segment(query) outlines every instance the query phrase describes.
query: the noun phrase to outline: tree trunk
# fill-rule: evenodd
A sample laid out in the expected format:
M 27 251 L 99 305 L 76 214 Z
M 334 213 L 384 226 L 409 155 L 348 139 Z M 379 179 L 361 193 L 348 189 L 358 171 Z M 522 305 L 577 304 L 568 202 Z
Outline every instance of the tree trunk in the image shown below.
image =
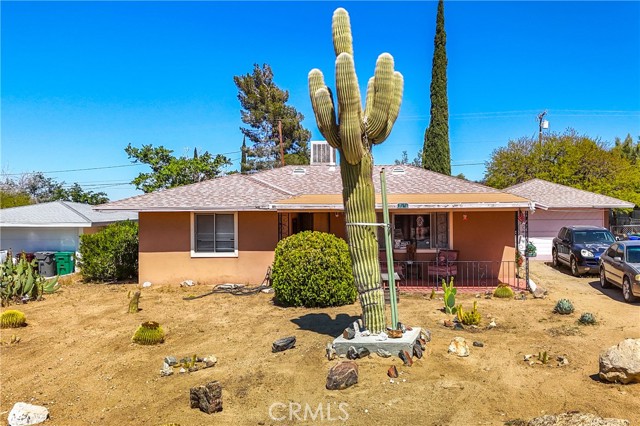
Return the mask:
M 384 295 L 381 285 L 381 276 L 377 235 L 377 228 L 373 226 L 349 225 L 346 230 L 353 264 L 353 273 L 363 313 L 364 326 L 374 334 L 384 331 L 386 327 L 384 315 Z M 373 159 L 370 151 L 366 151 L 361 162 L 355 165 L 351 165 L 344 159 L 344 155 L 340 155 L 340 162 L 343 187 L 343 195 L 346 223 L 376 223 L 375 202 L 375 192 L 372 175 L 373 169 Z

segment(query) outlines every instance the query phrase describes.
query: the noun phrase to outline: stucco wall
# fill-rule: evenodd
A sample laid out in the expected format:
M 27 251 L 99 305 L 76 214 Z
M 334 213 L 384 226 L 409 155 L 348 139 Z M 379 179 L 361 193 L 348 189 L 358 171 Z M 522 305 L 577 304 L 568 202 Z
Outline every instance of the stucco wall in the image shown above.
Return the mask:
M 268 268 L 273 263 L 273 251 L 277 243 L 277 231 L 278 227 L 277 212 L 238 212 L 238 257 L 217 258 L 213 257 L 191 258 L 191 213 L 187 212 L 178 213 L 140 213 L 139 217 L 140 231 L 139 282 L 148 281 L 159 284 L 178 284 L 182 281 L 188 279 L 204 284 L 235 283 L 256 285 L 261 283 Z
M 466 261 L 476 260 L 481 261 L 487 260 L 492 261 L 501 261 L 505 247 L 514 247 L 515 243 L 514 226 L 514 212 L 502 212 L 498 211 L 486 212 L 470 211 L 472 212 L 453 212 L 453 249 L 459 250 L 459 261 Z

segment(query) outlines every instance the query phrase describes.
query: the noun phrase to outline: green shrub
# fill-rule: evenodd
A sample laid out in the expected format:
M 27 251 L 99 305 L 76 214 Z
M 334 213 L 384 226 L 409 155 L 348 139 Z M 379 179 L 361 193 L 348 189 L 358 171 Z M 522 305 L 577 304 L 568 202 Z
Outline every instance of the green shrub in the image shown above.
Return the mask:
M 84 280 L 89 281 L 118 281 L 137 278 L 138 270 L 138 223 L 130 221 L 125 221 L 112 224 L 94 234 L 81 235 L 79 251 L 80 255 L 79 264 Z
M 313 307 L 338 306 L 352 303 L 356 300 L 357 292 L 352 271 L 352 261 L 345 241 L 331 234 L 319 232 L 306 231 L 291 236 L 280 241 L 275 249 L 275 258 L 272 270 L 272 281 L 277 301 L 285 305 Z

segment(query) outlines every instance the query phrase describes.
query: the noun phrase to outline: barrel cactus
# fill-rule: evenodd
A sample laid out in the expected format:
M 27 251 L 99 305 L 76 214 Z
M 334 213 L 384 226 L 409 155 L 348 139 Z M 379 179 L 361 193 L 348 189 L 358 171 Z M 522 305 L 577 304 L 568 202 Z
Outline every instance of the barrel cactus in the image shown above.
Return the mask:
M 596 320 L 595 316 L 591 313 L 587 312 L 582 314 L 578 320 L 580 324 L 587 325 L 594 325 L 596 324 Z
M 384 296 L 381 284 L 381 273 L 378 255 L 377 232 L 375 226 L 368 225 L 376 222 L 372 147 L 383 142 L 389 136 L 399 112 L 403 91 L 403 76 L 394 69 L 394 59 L 389 53 L 383 53 L 378 57 L 374 75 L 368 82 L 365 105 L 363 110 L 353 56 L 352 36 L 349 15 L 345 9 L 339 8 L 334 11 L 332 22 L 333 45 L 336 56 L 335 67 L 337 98 L 337 115 L 332 92 L 325 84 L 322 72 L 317 69 L 311 70 L 308 77 L 311 101 L 318 128 L 329 144 L 339 150 L 345 214 L 347 225 L 347 236 L 353 264 L 353 273 L 363 313 L 364 326 L 375 334 L 385 330 L 384 306 Z
M 165 335 L 163 330 L 158 322 L 152 321 L 148 321 L 141 324 L 133 335 L 132 340 L 135 343 L 146 345 L 153 345 L 163 343 Z
M 4 329 L 7 328 L 15 328 L 22 327 L 26 325 L 26 319 L 25 315 L 21 311 L 15 310 L 5 310 L 0 316 L 0 328 Z
M 507 285 L 503 284 L 500 284 L 494 291 L 493 296 L 499 298 L 512 298 L 514 297 L 514 293 L 512 289 Z
M 557 303 L 554 309 L 554 312 L 560 314 L 567 315 L 565 314 L 570 314 L 574 312 L 574 308 L 571 302 L 567 299 L 560 299 Z

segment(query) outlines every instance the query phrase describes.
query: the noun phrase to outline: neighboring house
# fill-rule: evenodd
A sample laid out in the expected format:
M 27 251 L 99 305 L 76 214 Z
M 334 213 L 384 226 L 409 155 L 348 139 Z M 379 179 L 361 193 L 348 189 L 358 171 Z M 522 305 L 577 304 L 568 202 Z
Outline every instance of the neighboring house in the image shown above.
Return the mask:
M 274 258 L 274 249 L 280 239 L 304 230 L 327 231 L 344 238 L 346 234 L 342 196 L 342 186 L 339 167 L 329 164 L 300 166 L 288 166 L 247 175 L 233 174 L 194 184 L 142 195 L 97 206 L 102 211 L 139 211 L 139 281 L 176 284 L 187 278 L 202 283 L 261 283 Z M 434 268 L 428 271 L 429 264 L 437 263 L 436 254 L 443 249 L 456 249 L 455 259 L 460 262 L 457 277 L 464 280 L 475 280 L 473 285 L 496 285 L 499 274 L 506 275 L 502 259 L 513 263 L 517 213 L 527 211 L 533 206 L 529 200 L 472 182 L 410 166 L 386 166 L 388 200 L 394 231 L 394 257 L 404 274 L 423 284 L 430 278 L 432 284 L 440 282 Z M 375 166 L 373 176 L 376 192 L 376 208 L 381 223 L 380 176 L 381 166 Z M 406 263 L 407 247 L 412 241 L 416 246 L 415 262 Z M 384 238 L 379 238 L 381 259 L 385 259 Z
M 543 260 L 550 260 L 552 240 L 563 226 L 576 225 L 583 225 L 609 227 L 609 213 L 611 209 L 626 209 L 633 208 L 634 204 L 629 202 L 539 179 L 532 179 L 528 181 L 503 189 L 506 192 L 523 197 L 535 202 L 535 212 L 529 215 L 529 240 L 537 246 L 538 259 Z
M 63 201 L 50 202 L 4 209 L 0 209 L 0 250 L 11 250 L 15 256 L 20 252 L 51 251 L 77 251 L 79 243 L 79 235 L 93 233 L 114 222 L 125 220 L 137 220 L 137 213 L 129 212 L 100 212 L 93 210 L 93 206 L 86 204 Z

